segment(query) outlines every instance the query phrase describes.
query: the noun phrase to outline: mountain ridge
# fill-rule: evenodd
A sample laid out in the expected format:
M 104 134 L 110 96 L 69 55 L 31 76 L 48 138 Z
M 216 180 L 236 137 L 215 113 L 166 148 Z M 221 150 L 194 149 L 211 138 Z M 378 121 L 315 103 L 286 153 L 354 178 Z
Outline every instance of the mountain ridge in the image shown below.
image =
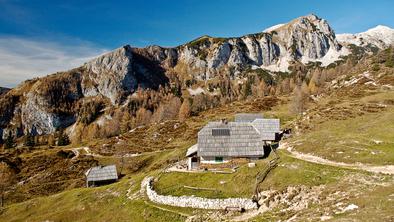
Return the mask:
M 160 105 L 145 104 L 135 103 L 135 94 L 139 89 L 147 91 L 153 90 L 158 96 L 154 100 L 166 94 L 171 94 L 182 98 L 195 95 L 188 95 L 186 91 L 194 84 L 223 79 L 238 80 L 238 88 L 242 88 L 245 71 L 255 70 L 264 74 L 267 81 L 276 77 L 275 71 L 289 73 L 293 67 L 306 64 L 320 62 L 321 66 L 327 66 L 349 54 L 350 50 L 340 44 L 337 39 L 335 33 L 326 20 L 312 14 L 294 19 L 288 23 L 269 31 L 229 38 L 216 38 L 208 36 L 203 36 L 185 44 L 174 47 L 149 46 L 142 48 L 137 48 L 126 45 L 97 57 L 78 68 L 25 82 L 8 93 L 2 99 L 0 119 L 0 133 L 4 139 L 10 130 L 16 135 L 21 135 L 29 133 L 38 134 L 50 134 L 61 128 L 65 128 L 76 125 L 80 118 L 81 107 L 86 106 L 90 99 L 108 101 L 107 108 L 118 109 L 132 106 L 132 114 L 135 116 L 138 109 L 144 106 L 149 112 L 156 112 Z M 209 95 L 215 98 L 221 85 L 217 85 Z M 226 97 L 235 97 L 232 92 L 219 92 Z
M 262 32 L 247 34 L 236 37 L 213 37 L 208 35 L 204 35 L 186 43 L 173 47 L 164 47 L 156 45 L 152 45 L 145 47 L 133 47 L 131 48 L 136 49 L 139 51 L 148 51 L 152 55 L 156 51 L 156 56 L 155 61 L 160 62 L 168 56 L 166 54 L 170 53 L 175 57 L 180 54 L 182 54 L 182 49 L 201 45 L 226 42 L 233 42 L 238 40 L 245 41 L 250 41 L 250 38 L 254 38 L 262 35 L 275 33 L 279 30 L 283 29 L 292 25 L 298 25 L 301 23 L 311 22 L 312 28 L 321 31 L 331 38 L 332 43 L 325 42 L 324 45 L 329 49 L 323 48 L 323 52 L 316 56 L 316 52 L 308 52 L 310 53 L 301 52 L 298 58 L 292 58 L 292 56 L 288 54 L 281 58 L 275 58 L 274 61 L 265 61 L 265 64 L 261 64 L 260 58 L 252 58 L 257 65 L 258 67 L 271 71 L 279 71 L 286 72 L 291 63 L 298 59 L 305 64 L 309 62 L 322 62 L 322 66 L 327 66 L 332 63 L 339 60 L 341 56 L 346 56 L 350 53 L 348 49 L 340 47 L 343 45 L 347 46 L 348 42 L 345 40 L 336 38 L 349 34 L 340 34 L 336 35 L 326 20 L 320 18 L 313 14 L 309 15 L 300 17 L 293 20 L 288 23 L 284 24 L 275 25 L 266 29 Z M 197 52 L 197 57 L 203 58 L 202 61 L 196 60 L 189 61 L 188 65 L 193 65 L 198 69 L 203 69 L 215 67 L 215 62 L 204 61 L 209 54 L 205 53 L 204 50 Z M 391 44 L 387 43 L 383 46 L 375 42 L 372 43 L 381 49 L 385 48 L 394 43 L 392 39 Z M 293 45 L 289 45 L 286 47 L 282 47 L 280 51 L 284 53 Z M 244 55 L 245 59 L 240 61 L 244 63 L 248 61 L 250 55 Z M 248 45 L 247 50 L 254 51 L 253 46 Z M 302 48 L 302 42 L 295 47 L 298 49 Z M 236 60 L 232 62 L 236 64 L 231 64 L 238 68 Z M 273 56 L 269 52 L 264 54 Z M 207 71 L 209 77 L 212 72 Z M 332 44 L 334 49 L 329 50 Z M 125 45 L 125 47 L 130 47 L 130 45 Z M 192 52 L 183 52 L 186 53 L 194 53 Z M 387 28 L 391 30 L 388 26 Z
M 134 48 L 139 51 L 144 51 L 156 61 L 160 63 L 165 60 L 172 56 L 170 59 L 180 60 L 188 65 L 188 66 L 203 72 L 204 76 L 198 76 L 201 78 L 208 78 L 225 65 L 233 67 L 238 71 L 242 71 L 243 65 L 255 65 L 271 71 L 287 71 L 290 64 L 299 58 L 306 57 L 305 61 L 314 61 L 323 57 L 328 51 L 331 46 L 337 51 L 341 48 L 335 39 L 335 34 L 327 21 L 312 14 L 295 19 L 273 32 L 262 32 L 244 35 L 239 37 L 220 38 L 212 37 L 205 35 L 189 42 L 175 47 L 163 47 L 154 45 L 143 48 Z M 313 46 L 304 46 L 310 42 Z M 304 33 L 312 33 L 310 36 Z M 277 66 L 276 70 L 273 66 Z

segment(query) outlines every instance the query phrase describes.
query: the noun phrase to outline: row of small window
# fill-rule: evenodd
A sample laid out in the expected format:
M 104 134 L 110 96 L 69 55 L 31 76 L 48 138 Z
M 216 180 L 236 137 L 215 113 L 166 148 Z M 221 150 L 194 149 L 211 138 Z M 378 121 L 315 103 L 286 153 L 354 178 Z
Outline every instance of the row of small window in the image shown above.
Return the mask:
M 215 157 L 215 162 L 223 162 L 223 157 Z

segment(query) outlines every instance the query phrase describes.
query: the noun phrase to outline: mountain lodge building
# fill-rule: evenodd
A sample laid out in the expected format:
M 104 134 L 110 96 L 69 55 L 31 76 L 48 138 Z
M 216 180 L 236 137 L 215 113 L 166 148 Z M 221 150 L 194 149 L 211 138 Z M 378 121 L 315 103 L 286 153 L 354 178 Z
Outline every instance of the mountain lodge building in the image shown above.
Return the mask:
M 215 164 L 227 162 L 235 158 L 241 158 L 258 159 L 264 157 L 267 151 L 264 151 L 270 143 L 279 141 L 280 127 L 280 119 L 264 119 L 261 114 L 237 114 L 235 117 L 235 122 L 228 122 L 224 120 L 216 122 L 210 122 L 198 132 L 198 143 L 194 146 L 188 149 L 186 156 L 188 157 L 188 170 L 196 169 L 200 163 L 207 164 Z

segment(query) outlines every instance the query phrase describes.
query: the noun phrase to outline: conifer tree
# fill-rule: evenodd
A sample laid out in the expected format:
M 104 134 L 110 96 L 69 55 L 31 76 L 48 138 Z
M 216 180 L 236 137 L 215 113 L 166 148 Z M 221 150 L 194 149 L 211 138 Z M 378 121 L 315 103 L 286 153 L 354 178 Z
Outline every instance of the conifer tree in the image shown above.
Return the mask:
M 65 146 L 70 144 L 70 140 L 67 134 L 65 134 L 63 130 L 60 130 L 57 144 L 59 146 Z
M 14 137 L 12 134 L 12 132 L 9 132 L 9 133 L 6 139 L 5 138 L 5 143 L 4 145 L 5 149 L 9 149 L 14 147 L 15 146 L 15 142 Z
M 35 145 L 35 140 L 34 136 L 30 133 L 29 132 L 26 136 L 25 140 L 24 145 L 30 147 L 34 147 Z

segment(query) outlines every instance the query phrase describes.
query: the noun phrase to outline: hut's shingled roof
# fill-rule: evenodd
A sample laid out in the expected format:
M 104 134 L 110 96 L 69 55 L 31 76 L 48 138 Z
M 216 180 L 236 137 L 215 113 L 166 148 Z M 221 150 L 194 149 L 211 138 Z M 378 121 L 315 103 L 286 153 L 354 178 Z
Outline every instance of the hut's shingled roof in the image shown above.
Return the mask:
M 275 134 L 280 132 L 280 123 L 279 119 L 263 119 L 261 114 L 259 118 L 256 114 L 251 114 L 248 118 L 238 118 L 238 121 L 225 123 L 226 122 L 209 122 L 198 134 L 198 149 L 197 156 L 218 156 L 222 157 L 231 156 L 243 157 L 260 156 L 264 156 L 264 141 L 275 141 Z M 229 131 L 229 133 L 216 133 L 225 129 Z M 247 119 L 254 119 L 251 121 L 246 121 Z M 245 113 L 241 115 L 245 117 Z
M 109 165 L 107 166 L 99 166 L 90 168 L 86 173 L 87 181 L 101 181 L 112 180 L 116 180 L 118 179 L 117 170 L 115 165 Z
M 275 134 L 280 132 L 280 120 L 278 119 L 257 119 L 252 122 L 252 125 L 257 129 L 261 136 L 262 140 L 265 140 L 270 141 L 275 140 Z
M 260 156 L 264 155 L 263 146 L 263 142 L 260 137 L 260 135 L 254 127 L 250 123 L 240 122 L 230 122 L 226 124 L 221 122 L 211 122 L 198 133 L 198 156 L 237 156 L 241 157 L 256 156 Z M 226 128 L 230 130 L 230 136 L 225 135 L 215 136 L 212 135 L 212 130 L 218 129 Z

